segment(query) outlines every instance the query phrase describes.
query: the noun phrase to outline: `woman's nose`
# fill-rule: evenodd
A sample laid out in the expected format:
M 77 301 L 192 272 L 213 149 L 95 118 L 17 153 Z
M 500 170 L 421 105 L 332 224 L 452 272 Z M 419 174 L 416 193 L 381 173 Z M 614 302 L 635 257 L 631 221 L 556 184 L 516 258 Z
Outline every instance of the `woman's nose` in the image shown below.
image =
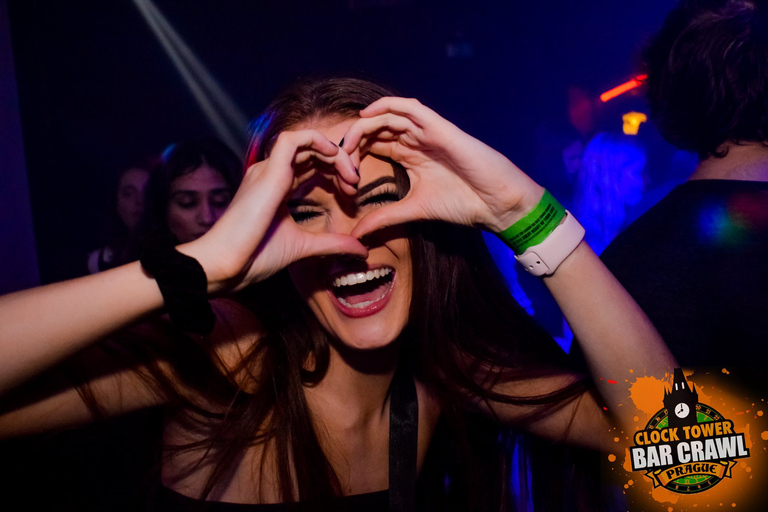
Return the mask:
M 337 234 L 350 234 L 360 219 L 356 216 L 348 213 L 339 211 L 336 215 L 333 215 L 329 224 L 329 232 Z
M 210 227 L 215 223 L 216 219 L 215 210 L 207 201 L 202 201 L 197 211 L 197 220 L 199 224 Z

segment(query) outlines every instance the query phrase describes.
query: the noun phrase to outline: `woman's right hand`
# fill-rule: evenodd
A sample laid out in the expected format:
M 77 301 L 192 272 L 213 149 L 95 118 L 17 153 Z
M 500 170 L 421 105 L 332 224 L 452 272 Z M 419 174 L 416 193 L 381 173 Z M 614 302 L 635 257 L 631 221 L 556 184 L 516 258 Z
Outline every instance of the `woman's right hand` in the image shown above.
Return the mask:
M 334 173 L 333 180 L 339 190 L 350 195 L 355 194 L 359 178 L 349 155 L 315 130 L 283 131 L 278 137 L 268 158 L 251 166 L 247 171 L 240 187 L 227 210 L 209 232 L 199 239 L 178 247 L 180 251 L 197 259 L 203 267 L 208 277 L 210 293 L 241 288 L 249 284 L 263 280 L 294 262 L 307 257 L 334 254 L 347 254 L 367 257 L 367 249 L 356 239 L 350 235 L 312 233 L 300 228 L 288 213 L 286 198 L 296 182 L 307 169 L 316 169 L 311 160 L 323 162 L 322 169 Z

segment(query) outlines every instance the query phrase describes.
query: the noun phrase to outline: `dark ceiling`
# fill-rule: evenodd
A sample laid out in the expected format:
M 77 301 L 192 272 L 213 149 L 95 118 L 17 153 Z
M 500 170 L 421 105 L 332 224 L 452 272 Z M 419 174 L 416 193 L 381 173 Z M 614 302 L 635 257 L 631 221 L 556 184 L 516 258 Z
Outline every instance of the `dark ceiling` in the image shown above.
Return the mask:
M 533 131 L 538 124 L 563 113 L 565 86 L 579 83 L 597 94 L 634 76 L 639 50 L 672 6 L 672 1 L 516 2 L 512 1 L 352 0 L 266 2 L 246 0 L 155 0 L 154 4 L 248 117 L 257 114 L 278 90 L 297 77 L 311 73 L 356 72 L 390 83 L 406 95 L 417 97 L 472 134 L 498 148 L 524 167 L 529 163 Z M 86 252 L 99 244 L 99 224 L 112 178 L 119 169 L 178 140 L 215 133 L 132 0 L 100 2 L 45 0 L 8 0 L 33 211 L 43 282 L 70 277 L 82 269 Z

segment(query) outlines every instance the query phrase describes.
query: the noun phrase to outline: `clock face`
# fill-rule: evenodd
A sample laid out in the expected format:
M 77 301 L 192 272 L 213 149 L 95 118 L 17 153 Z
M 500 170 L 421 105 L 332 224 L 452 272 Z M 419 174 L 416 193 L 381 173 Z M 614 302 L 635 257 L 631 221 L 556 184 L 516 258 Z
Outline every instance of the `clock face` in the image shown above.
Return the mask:
M 679 403 L 681 404 L 676 405 L 674 411 L 675 415 L 679 418 L 683 418 L 687 417 L 690 411 L 689 407 L 685 404 L 683 403 Z

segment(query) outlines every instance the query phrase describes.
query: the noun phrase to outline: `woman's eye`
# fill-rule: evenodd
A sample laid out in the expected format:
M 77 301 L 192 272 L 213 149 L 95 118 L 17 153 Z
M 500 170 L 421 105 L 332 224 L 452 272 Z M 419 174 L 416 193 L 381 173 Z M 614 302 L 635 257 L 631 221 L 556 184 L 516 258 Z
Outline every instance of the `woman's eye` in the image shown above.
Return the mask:
M 180 200 L 176 201 L 177 206 L 183 209 L 192 209 L 196 208 L 198 203 L 196 200 L 191 200 L 184 199 Z
M 399 201 L 401 198 L 399 194 L 394 191 L 389 192 L 384 192 L 372 195 L 363 199 L 360 203 L 360 207 L 367 206 L 381 206 L 393 202 Z
M 198 194 L 188 191 L 177 191 L 172 194 L 170 200 L 170 204 L 181 209 L 191 210 L 195 208 L 199 205 L 201 198 Z
M 290 214 L 293 219 L 296 223 L 302 223 L 317 217 L 321 215 L 319 211 L 313 210 L 295 210 L 290 210 Z
M 211 203 L 214 207 L 221 208 L 226 208 L 231 201 L 231 194 L 228 192 L 219 193 L 214 195 L 211 199 Z

